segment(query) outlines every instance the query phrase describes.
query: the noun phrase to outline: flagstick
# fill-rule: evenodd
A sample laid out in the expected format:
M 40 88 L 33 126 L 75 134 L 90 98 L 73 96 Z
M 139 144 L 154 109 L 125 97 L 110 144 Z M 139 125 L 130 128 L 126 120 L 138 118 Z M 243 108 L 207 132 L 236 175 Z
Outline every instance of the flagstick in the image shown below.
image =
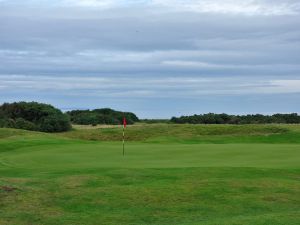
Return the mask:
M 123 124 L 123 157 L 125 154 L 125 127 Z
M 127 124 L 125 116 L 123 118 L 123 157 L 125 154 L 125 129 Z

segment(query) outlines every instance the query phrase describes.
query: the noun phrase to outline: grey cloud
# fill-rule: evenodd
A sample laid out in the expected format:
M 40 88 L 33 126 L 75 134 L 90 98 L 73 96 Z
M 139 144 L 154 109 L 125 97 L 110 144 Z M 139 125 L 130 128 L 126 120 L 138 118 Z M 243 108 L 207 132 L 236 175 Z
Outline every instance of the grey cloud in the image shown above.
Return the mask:
M 234 14 L 257 15 L 283 15 L 296 14 L 299 10 L 299 3 L 295 0 L 284 0 L 286 1 L 278 0 L 246 0 L 242 1 L 236 0 L 216 0 L 212 1 L 208 0 L 152 0 L 111 0 L 54 0 L 50 1 L 46 0 L 27 0 L 26 2 L 22 1 L 1 0 L 0 4 L 5 5 L 33 6 L 64 7 L 79 7 L 96 8 L 102 10 L 123 7 L 130 7 L 145 6 L 153 8 L 163 8 L 164 11 L 183 11 L 203 13 L 213 13 Z
M 41 76 L 31 76 L 19 75 L 7 76 L 1 75 L 0 79 L 2 79 L 0 90 L 30 90 L 55 92 L 59 91 L 67 95 L 95 96 L 110 97 L 136 97 L 140 98 L 147 97 L 164 97 L 177 97 L 181 98 L 188 97 L 197 97 L 203 95 L 214 94 L 239 95 L 244 94 L 295 93 L 300 93 L 300 80 L 291 79 L 287 80 L 274 79 L 266 78 L 258 80 L 249 78 L 241 78 L 237 79 L 229 78 L 204 78 L 194 77 L 176 78 L 172 77 L 152 78 L 125 77 L 119 78 L 95 77 L 63 77 Z
M 2 17 L 0 21 L 0 30 L 2 34 L 0 38 L 0 46 L 3 65 L 0 69 L 4 72 L 8 72 L 7 67 L 15 68 L 12 73 L 27 71 L 44 72 L 55 68 L 59 71 L 74 70 L 82 71 L 115 72 L 130 72 L 130 68 L 135 72 L 147 71 L 158 72 L 174 71 L 176 68 L 161 66 L 163 62 L 173 60 L 206 62 L 212 64 L 254 64 L 275 64 L 279 63 L 288 65 L 299 64 L 299 39 L 300 33 L 297 27 L 300 16 L 276 17 L 244 17 L 187 13 L 177 13 L 157 14 L 154 18 L 148 13 L 136 12 L 128 18 L 120 11 L 119 16 L 108 17 L 111 11 L 105 11 L 92 19 L 81 17 L 80 10 L 75 10 L 79 17 L 66 18 L 56 17 L 52 18 L 48 16 L 52 11 L 36 17 L 29 16 L 30 9 L 27 17 L 11 16 L 7 15 Z M 202 73 L 208 71 L 190 69 L 189 71 Z M 299 71 L 291 70 L 287 66 L 287 71 L 295 74 Z M 20 52 L 28 52 L 28 55 L 21 55 Z M 41 51 L 43 55 L 33 54 Z M 264 72 L 259 70 L 254 74 Z
M 181 7 L 184 1 L 159 1 L 141 1 L 137 3 L 122 1 L 107 1 L 101 6 L 98 1 L 50 1 L 11 1 L 0 1 L 0 94 L 9 99 L 27 93 L 38 92 L 50 97 L 55 92 L 64 96 L 94 96 L 112 99 L 127 96 L 129 100 L 136 96 L 148 99 L 152 98 L 186 96 L 186 98 L 199 98 L 204 95 L 213 95 L 217 96 L 229 94 L 242 95 L 290 94 L 298 95 L 300 72 L 300 14 L 298 1 L 291 0 L 281 1 L 262 0 L 254 1 L 220 1 L 185 1 L 185 7 Z M 236 8 L 229 9 L 232 4 L 237 4 Z M 188 81 L 195 78 L 193 82 Z

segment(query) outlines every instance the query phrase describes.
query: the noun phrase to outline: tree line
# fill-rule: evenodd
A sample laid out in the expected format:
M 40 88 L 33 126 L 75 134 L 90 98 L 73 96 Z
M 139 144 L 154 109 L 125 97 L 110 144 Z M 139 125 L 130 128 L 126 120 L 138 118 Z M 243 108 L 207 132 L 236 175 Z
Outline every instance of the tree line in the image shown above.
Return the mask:
M 94 125 L 101 124 L 118 125 L 123 123 L 123 119 L 125 116 L 128 125 L 129 124 L 134 124 L 134 123 L 139 121 L 139 119 L 134 113 L 117 111 L 109 108 L 102 108 L 104 109 L 84 110 L 75 110 L 67 112 L 67 115 L 69 115 L 71 122 L 75 124 L 86 125 Z
M 300 117 L 297 113 L 285 114 L 264 115 L 260 114 L 238 115 L 229 115 L 224 113 L 220 114 L 209 113 L 207 114 L 203 114 L 197 115 L 176 117 L 172 117 L 170 121 L 173 123 L 183 124 L 187 123 L 190 124 L 260 124 L 275 123 L 298 124 L 300 123 Z
M 169 121 L 168 119 L 160 120 L 155 120 L 148 119 L 140 120 L 134 113 L 118 111 L 108 108 L 89 110 L 74 110 L 64 113 L 58 109 L 48 104 L 44 104 L 35 102 L 15 102 L 13 103 L 5 103 L 0 106 L 0 127 L 14 128 L 46 132 L 61 132 L 71 130 L 71 123 L 82 125 L 93 125 L 102 124 L 115 125 L 122 124 L 124 116 L 125 118 L 126 116 L 127 124 L 133 124 L 140 121 L 146 123 L 161 123 L 192 124 L 260 124 L 275 123 L 300 124 L 300 117 L 297 113 L 285 114 L 264 115 L 260 114 L 246 115 L 229 115 L 224 113 L 220 114 L 216 114 L 212 113 L 188 116 L 172 117 Z
M 71 130 L 71 123 L 83 125 L 91 125 L 104 124 L 115 125 L 123 123 L 123 119 L 125 116 L 128 124 L 132 124 L 139 121 L 139 118 L 134 113 L 117 111 L 107 108 L 91 110 L 75 110 L 64 113 L 51 105 L 35 102 L 16 102 L 12 103 L 5 103 L 0 106 L 0 127 L 23 129 L 36 131 L 49 132 L 61 132 Z

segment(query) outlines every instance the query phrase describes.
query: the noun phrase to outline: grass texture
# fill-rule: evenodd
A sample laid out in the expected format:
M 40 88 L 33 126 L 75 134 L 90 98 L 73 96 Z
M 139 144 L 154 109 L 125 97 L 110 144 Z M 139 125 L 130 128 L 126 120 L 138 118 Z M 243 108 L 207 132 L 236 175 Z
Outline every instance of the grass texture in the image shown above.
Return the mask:
M 91 129 L 85 127 L 61 134 L 48 134 L 10 129 L 0 129 L 0 225 L 9 225 L 161 225 L 280 225 L 297 225 L 300 220 L 300 127 L 295 125 L 244 125 L 240 126 L 220 125 L 183 125 L 161 124 L 150 125 L 141 124 L 127 127 L 126 156 L 122 157 L 121 129 L 117 127 L 110 127 Z

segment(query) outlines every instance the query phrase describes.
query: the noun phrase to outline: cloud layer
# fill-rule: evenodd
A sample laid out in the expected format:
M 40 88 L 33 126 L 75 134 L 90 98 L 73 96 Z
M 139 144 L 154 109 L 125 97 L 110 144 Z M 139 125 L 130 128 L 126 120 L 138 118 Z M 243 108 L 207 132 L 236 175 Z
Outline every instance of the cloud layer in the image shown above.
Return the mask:
M 238 78 L 220 78 L 186 77 L 183 79 L 180 77 L 168 77 L 154 78 L 148 77 L 144 78 L 136 77 L 84 77 L 74 76 L 64 77 L 42 76 L 10 75 L 8 76 L 0 75 L 1 83 L 0 90 L 4 91 L 17 90 L 26 92 L 26 90 L 35 91 L 63 92 L 66 95 L 81 95 L 82 91 L 92 96 L 105 97 L 136 98 L 154 97 L 159 98 L 175 97 L 176 98 L 196 98 L 203 95 L 211 95 L 218 94 L 222 95 L 263 94 L 273 94 L 300 93 L 300 79 L 295 80 L 271 80 L 264 78 L 260 79 Z
M 188 12 L 209 13 L 239 14 L 252 15 L 293 15 L 299 13 L 300 3 L 294 0 L 284 0 L 286 1 L 278 0 L 246 0 L 242 1 L 234 0 L 182 0 L 51 0 L 27 0 L 26 2 L 13 0 L 1 0 L 0 4 L 5 5 L 11 5 L 55 7 L 82 7 L 102 9 L 137 7 L 148 7 L 166 11 L 175 11 L 180 12 L 184 11 Z
M 169 105 L 163 115 L 170 116 L 178 112 L 175 106 L 169 103 L 169 99 L 179 98 L 180 104 L 196 111 L 209 111 L 215 107 L 209 103 L 213 100 L 217 104 L 224 100 L 224 96 L 233 95 L 232 99 L 236 99 L 235 108 L 239 111 L 238 101 L 248 101 L 251 96 L 260 96 L 274 103 L 271 111 L 281 111 L 281 106 L 276 110 L 275 103 L 279 95 L 300 100 L 299 88 L 300 70 L 300 3 L 295 0 L 247 0 L 243 1 L 231 0 L 185 0 L 143 0 L 137 1 L 127 0 L 38 0 L 25 1 L 9 0 L 0 0 L 0 101 L 23 100 L 34 100 L 34 92 L 42 93 L 41 101 L 46 101 L 64 107 L 102 107 L 101 103 L 94 105 L 86 101 L 81 101 L 81 106 L 73 103 L 72 96 L 85 96 L 91 99 L 101 97 L 108 104 L 120 98 L 129 103 L 138 99 L 152 105 L 161 102 L 161 106 Z M 209 101 L 206 110 L 193 105 L 194 100 Z M 139 111 L 141 115 L 159 116 L 142 107 Z M 287 111 L 300 111 L 293 106 L 285 105 Z M 51 98 L 53 91 L 61 98 Z M 267 108 L 256 111 L 269 113 Z M 229 110 L 226 106 L 222 106 L 224 112 Z M 234 105 L 229 109 L 234 111 Z M 273 94 L 277 97 L 269 98 Z M 185 106 L 190 101 L 191 105 Z

